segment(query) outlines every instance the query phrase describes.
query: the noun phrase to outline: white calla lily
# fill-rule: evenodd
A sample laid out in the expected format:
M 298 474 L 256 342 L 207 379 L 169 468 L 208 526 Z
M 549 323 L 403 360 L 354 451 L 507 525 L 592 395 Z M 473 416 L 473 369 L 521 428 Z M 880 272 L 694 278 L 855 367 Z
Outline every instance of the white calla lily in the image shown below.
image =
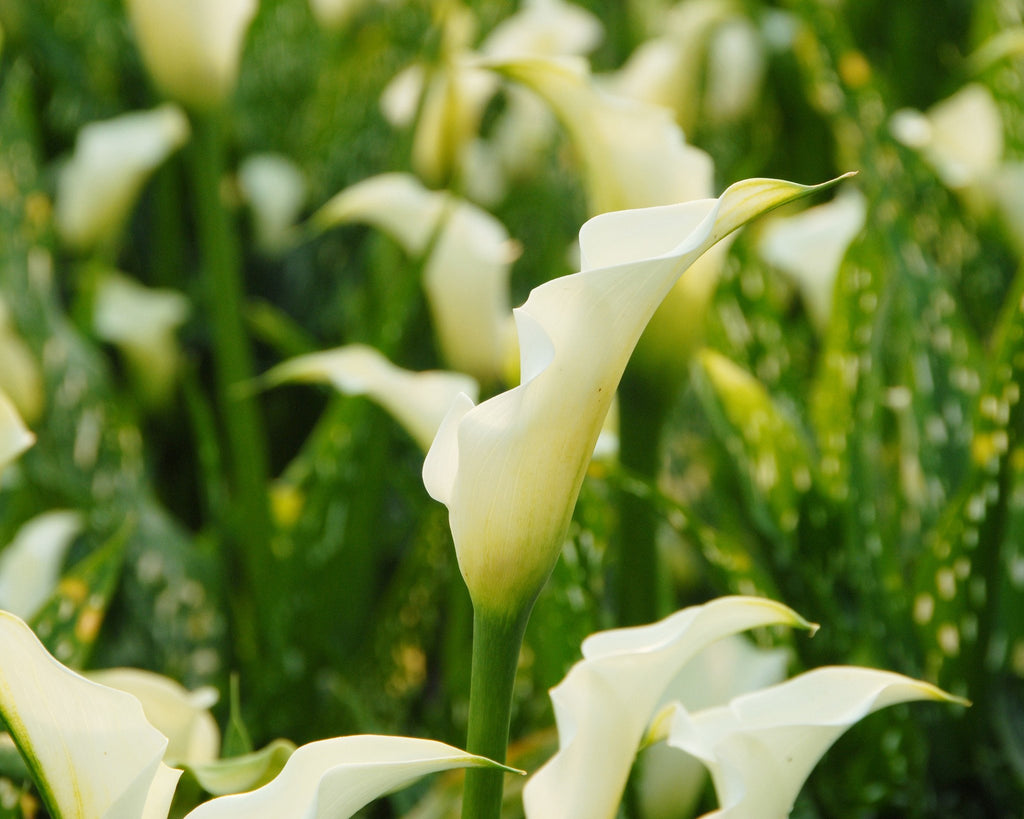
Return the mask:
M 144 64 L 157 85 L 172 98 L 192 108 L 208 109 L 218 106 L 235 87 L 245 33 L 257 10 L 256 0 L 127 0 L 128 12 Z
M 84 523 L 81 514 L 70 510 L 57 510 L 38 515 L 21 526 L 10 543 L 0 553 L 0 607 L 26 619 L 33 617 L 52 594 L 60 578 L 62 564 L 74 538 L 81 532 Z
M 833 289 L 842 260 L 851 243 L 864 228 L 868 204 L 862 193 L 852 187 L 843 190 L 832 202 L 810 208 L 796 215 L 776 217 L 764 226 L 758 241 L 758 250 L 764 259 L 790 277 L 798 287 L 813 326 L 823 334 L 831 317 Z
M 923 114 L 915 110 L 905 109 L 895 112 L 890 121 L 890 129 L 895 137 L 908 146 L 919 150 L 945 184 L 952 189 L 961 189 L 986 180 L 995 172 L 1003 156 L 1004 140 L 1002 117 L 991 92 L 980 83 L 970 83 Z
M 603 25 L 597 17 L 581 6 L 561 0 L 526 0 L 518 11 L 501 21 L 490 33 L 479 48 L 482 53 L 494 57 L 515 57 L 525 55 L 581 55 L 589 53 L 599 45 L 604 35 Z
M 449 365 L 484 381 L 496 380 L 503 372 L 510 346 L 515 343 L 511 333 L 508 285 L 511 266 L 519 251 L 503 225 L 487 212 L 446 192 L 430 191 L 411 175 L 391 173 L 365 179 L 334 196 L 313 216 L 313 224 L 322 229 L 347 222 L 366 222 L 378 228 L 400 243 L 411 256 L 429 254 L 424 263 L 423 282 L 441 352 Z
M 452 768 L 481 767 L 499 767 L 489 760 L 432 740 L 385 736 L 364 735 L 337 738 L 310 743 L 299 748 L 291 755 L 281 773 L 267 785 L 248 793 L 220 797 L 203 804 L 188 814 L 188 819 L 251 819 L 255 817 L 293 817 L 297 819 L 345 819 L 382 794 L 404 787 L 424 775 Z
M 519 612 L 539 591 L 558 557 L 590 457 L 624 368 L 649 319 L 676 281 L 701 254 L 723 237 L 756 216 L 816 189 L 774 180 L 746 180 L 730 187 L 719 199 L 608 214 L 593 218 L 580 231 L 582 272 L 550 281 L 534 290 L 524 306 L 514 311 L 521 352 L 521 385 L 474 407 L 469 397 L 458 400 L 440 428 L 424 463 L 423 478 L 429 494 L 447 505 L 459 564 L 478 611 Z
M 310 0 L 311 10 L 319 25 L 327 29 L 339 29 L 343 27 L 367 4 L 368 0 Z
M 730 635 L 708 645 L 689 661 L 676 676 L 663 694 L 656 711 L 676 701 L 691 712 L 728 703 L 732 698 L 785 680 L 791 653 L 787 648 L 762 648 L 742 635 Z M 685 751 L 663 742 L 657 742 L 643 750 L 637 761 L 639 767 L 636 794 L 644 819 L 690 819 L 707 782 L 707 772 L 703 764 Z
M 0 713 L 31 772 L 50 813 L 56 817 L 90 817 L 166 819 L 179 773 L 162 762 L 168 740 L 147 722 L 137 698 L 88 680 L 60 664 L 45 649 L 25 623 L 10 613 L 0 612 Z
M 149 175 L 188 139 L 190 129 L 185 115 L 177 106 L 166 104 L 151 110 L 125 114 L 111 119 L 88 124 L 79 131 L 72 156 L 61 168 L 58 176 L 55 209 L 55 223 L 62 240 L 78 250 L 86 250 L 115 236 L 127 217 Z
M 725 597 L 700 606 L 689 607 L 651 625 L 600 632 L 587 637 L 582 646 L 583 658 L 551 692 L 560 739 L 560 750 L 528 781 L 524 793 L 525 814 L 531 819 L 549 819 L 614 817 L 636 754 L 656 708 L 673 679 L 706 647 L 727 636 L 761 626 L 778 625 L 813 627 L 786 606 L 767 599 L 750 597 Z
M 184 295 L 174 290 L 149 288 L 125 276 L 110 272 L 101 278 L 96 289 L 93 307 L 93 326 L 98 337 L 117 346 L 122 352 L 146 399 L 156 405 L 162 404 L 174 386 L 180 364 L 180 350 L 175 334 L 177 329 L 187 318 L 190 304 Z
M 525 85 L 545 99 L 568 134 L 582 166 L 590 213 L 597 214 L 612 211 L 681 202 L 706 196 L 712 185 L 712 161 L 705 152 L 688 144 L 668 109 L 603 92 L 593 83 L 585 61 L 568 57 L 558 58 L 531 57 L 512 60 L 488 60 L 483 64 Z
M 424 450 L 429 447 L 453 400 L 460 394 L 477 394 L 478 386 L 472 378 L 460 373 L 440 371 L 414 372 L 397 367 L 376 350 L 365 345 L 349 345 L 341 348 L 299 356 L 284 362 L 266 373 L 263 380 L 272 385 L 293 381 L 321 381 L 330 383 L 341 392 L 350 395 L 365 395 L 386 409 L 409 433 Z
M 6 465 L 14 460 L 34 443 L 36 437 L 25 425 L 14 405 L 4 392 L 0 389 L 0 474 Z
M 855 667 L 827 667 L 810 671 L 786 682 L 738 697 L 728 705 L 691 713 L 677 706 L 669 724 L 667 742 L 701 759 L 710 770 L 721 806 L 703 819 L 756 819 L 788 816 L 797 795 L 817 761 L 849 727 L 871 713 L 889 705 L 918 700 L 933 700 L 968 704 L 931 685 L 891 672 Z
M 0 298 L 0 392 L 4 392 L 27 422 L 32 423 L 40 417 L 45 403 L 45 398 L 41 371 L 31 350 L 17 330 L 9 309 L 2 298 Z
M 307 198 L 307 185 L 303 173 L 291 159 L 280 154 L 262 153 L 246 157 L 240 164 L 238 174 L 239 189 L 251 208 L 256 239 L 262 250 L 272 253 L 282 250 L 293 240 L 293 229 Z
M 105 686 L 129 693 L 138 699 L 148 722 L 169 740 L 164 756 L 168 764 L 200 764 L 216 760 L 220 750 L 220 732 L 209 710 L 218 700 L 218 692 L 213 687 L 204 687 L 191 691 L 170 678 L 152 672 L 134 668 L 114 668 L 87 672 L 88 679 Z
M 0 714 L 54 819 L 166 819 L 180 772 L 162 762 L 169 740 L 148 722 L 139 699 L 129 693 L 85 678 L 55 661 L 22 619 L 0 610 Z M 372 800 L 432 772 L 459 767 L 505 767 L 432 740 L 384 736 L 352 736 L 314 742 L 296 749 L 277 778 L 253 792 L 214 799 L 191 811 L 185 819 L 264 818 L 345 819 Z M 110 671 L 106 679 L 138 690 L 147 698 L 154 693 L 152 680 Z M 167 691 L 162 691 L 154 714 L 161 720 L 169 714 L 176 723 L 182 714 L 178 703 L 165 713 Z M 196 750 L 194 731 L 186 746 Z M 202 691 L 197 696 L 206 703 L 210 700 Z

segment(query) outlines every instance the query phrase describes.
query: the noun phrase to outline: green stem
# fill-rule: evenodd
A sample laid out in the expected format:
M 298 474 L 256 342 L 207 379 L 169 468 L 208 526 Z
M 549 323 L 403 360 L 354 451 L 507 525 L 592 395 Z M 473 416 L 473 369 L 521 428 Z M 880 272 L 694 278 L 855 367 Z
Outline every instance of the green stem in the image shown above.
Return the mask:
M 614 563 L 616 574 L 614 588 L 618 625 L 650 624 L 662 615 L 663 574 L 657 548 L 657 532 L 659 517 L 649 500 L 626 490 L 620 490 L 618 498 L 619 526 Z M 629 471 L 654 484 L 659 472 L 661 435 L 670 404 L 664 397 L 646 387 L 642 379 L 627 378 L 623 380 L 620 390 L 620 463 Z
M 254 395 L 238 388 L 253 377 L 252 353 L 243 323 L 244 293 L 238 239 L 232 219 L 221 198 L 221 181 L 225 167 L 222 125 L 217 113 L 195 116 L 193 142 L 190 153 L 199 245 L 208 316 L 211 324 L 218 405 L 227 441 L 227 466 L 231 496 L 229 524 L 236 560 L 242 567 L 256 599 L 261 599 L 260 591 L 270 579 L 268 542 L 270 521 L 267 494 L 268 469 L 263 425 Z M 244 654 L 256 651 L 255 623 L 249 623 L 249 635 L 239 635 L 249 645 Z
M 509 734 L 512 696 L 520 649 L 532 604 L 525 607 L 518 617 L 512 619 L 475 609 L 474 621 L 469 720 L 467 751 L 500 762 L 505 762 Z M 501 811 L 504 772 L 499 770 L 469 769 L 466 776 L 462 815 L 463 819 L 498 819 Z

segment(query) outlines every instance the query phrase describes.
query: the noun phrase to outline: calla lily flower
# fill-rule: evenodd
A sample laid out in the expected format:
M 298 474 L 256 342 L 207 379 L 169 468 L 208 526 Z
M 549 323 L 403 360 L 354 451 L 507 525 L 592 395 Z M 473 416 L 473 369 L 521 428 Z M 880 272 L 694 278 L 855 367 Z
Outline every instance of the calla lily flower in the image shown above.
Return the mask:
M 45 403 L 45 398 L 41 373 L 34 356 L 24 340 L 17 331 L 7 306 L 0 297 L 0 392 L 4 392 L 27 422 L 31 423 L 40 417 Z
M 339 29 L 345 26 L 351 18 L 367 5 L 367 0 L 310 0 L 310 7 L 318 24 L 327 29 Z
M 13 404 L 4 392 L 0 389 L 0 471 L 34 443 L 35 437 L 32 432 L 28 430 Z
M 55 208 L 55 223 L 61 238 L 77 250 L 86 250 L 115 236 L 127 217 L 149 175 L 188 139 L 190 129 L 184 113 L 174 105 L 167 104 L 149 111 L 134 112 L 84 126 L 78 133 L 73 155 L 59 171 Z
M 148 288 L 125 276 L 110 272 L 101 278 L 96 289 L 93 307 L 93 326 L 98 337 L 117 346 L 124 356 L 145 398 L 152 404 L 158 406 L 165 402 L 174 386 L 180 364 L 180 352 L 175 333 L 188 316 L 189 304 L 184 295 L 173 290 Z
M 788 816 L 799 791 L 818 760 L 849 727 L 871 713 L 889 705 L 918 700 L 933 700 L 968 704 L 931 685 L 891 672 L 855 667 L 827 667 L 810 671 L 786 682 L 735 698 L 729 705 L 691 713 L 679 705 L 673 709 L 667 742 L 700 758 L 711 772 L 720 808 L 705 815 L 703 819 L 755 819 Z
M 774 180 L 749 180 L 732 185 L 719 199 L 601 215 L 586 223 L 580 233 L 582 272 L 547 282 L 534 290 L 524 306 L 514 311 L 520 346 L 522 384 L 477 406 L 465 395 L 455 401 L 427 455 L 422 476 L 429 495 L 447 505 L 459 564 L 476 609 L 509 616 L 530 604 L 548 576 L 561 549 L 586 469 L 624 368 L 647 322 L 681 274 L 708 248 L 753 217 L 816 189 Z
M 365 395 L 386 409 L 409 433 L 424 450 L 428 449 L 454 398 L 462 393 L 476 395 L 478 387 L 471 377 L 458 373 L 441 371 L 413 372 L 397 367 L 375 349 L 362 345 L 351 345 L 331 350 L 300 356 L 289 360 L 268 371 L 263 378 L 266 383 L 274 385 L 290 381 L 321 381 L 330 383 L 341 392 L 350 395 Z
M 708 645 L 686 663 L 664 692 L 655 711 L 673 703 L 679 703 L 690 712 L 726 704 L 734 697 L 777 683 L 785 679 L 792 652 L 785 648 L 762 648 L 741 635 L 730 635 Z M 636 793 L 641 815 L 647 819 L 691 819 L 707 781 L 707 770 L 699 760 L 680 749 L 663 742 L 656 742 L 643 750 L 636 760 L 639 770 Z
M 583 658 L 551 692 L 560 739 L 560 750 L 528 781 L 524 793 L 525 812 L 530 819 L 596 818 L 615 816 L 636 753 L 658 705 L 670 684 L 701 651 L 721 638 L 760 626 L 783 625 L 814 628 L 789 608 L 766 599 L 750 597 L 727 597 L 677 612 L 662 621 L 650 625 L 595 633 L 582 643 Z
M 894 136 L 903 143 L 920 151 L 946 185 L 952 189 L 961 189 L 986 180 L 997 168 L 1003 156 L 1004 142 L 1002 117 L 991 92 L 982 84 L 972 83 L 962 88 L 950 97 L 937 103 L 925 114 L 909 109 L 898 110 L 889 122 Z
M 173 99 L 191 108 L 208 109 L 216 107 L 232 92 L 236 83 L 244 36 L 257 10 L 257 0 L 127 0 L 128 12 L 144 64 L 157 85 Z
M 0 610 L 0 716 L 6 724 L 53 819 L 92 817 L 111 819 L 166 819 L 181 771 L 168 767 L 163 761 L 169 740 L 148 722 L 136 696 L 89 680 L 63 666 L 48 653 L 23 620 Z M 192 819 L 227 819 L 234 817 L 277 819 L 283 815 L 303 819 L 345 819 L 373 799 L 429 773 L 455 767 L 504 767 L 438 742 L 404 737 L 352 736 L 314 742 L 296 749 L 275 780 L 250 793 L 213 799 L 186 815 Z
M 834 284 L 842 261 L 851 243 L 864 227 L 867 207 L 866 198 L 854 188 L 847 188 L 831 202 L 810 208 L 800 214 L 776 217 L 764 226 L 758 242 L 758 250 L 764 259 L 790 277 L 799 289 L 811 322 L 819 333 L 824 333 L 831 315 Z
M 257 242 L 264 251 L 272 253 L 282 250 L 293 240 L 293 229 L 307 196 L 307 183 L 301 171 L 292 160 L 282 155 L 265 153 L 248 156 L 239 166 L 238 178 L 240 191 L 250 205 Z
M 133 668 L 114 668 L 87 672 L 87 678 L 96 683 L 131 694 L 141 703 L 146 720 L 169 740 L 164 755 L 165 761 L 172 765 L 181 764 L 196 765 L 216 760 L 220 749 L 220 732 L 209 710 L 218 700 L 218 692 L 213 687 L 205 687 L 190 691 L 172 679 L 152 672 Z
M 60 578 L 63 561 L 75 537 L 83 530 L 83 520 L 79 513 L 68 510 L 56 510 L 39 515 L 22 525 L 12 540 L 0 553 L 0 607 L 26 619 L 33 617 L 52 594 Z
M 392 173 L 369 178 L 342 191 L 326 203 L 313 217 L 313 224 L 322 229 L 349 222 L 368 222 L 395 239 L 413 257 L 429 253 L 424 263 L 423 282 L 442 354 L 450 366 L 484 381 L 497 380 L 504 372 L 509 348 L 514 345 L 508 287 L 511 266 L 519 251 L 502 224 L 487 212 L 446 192 L 429 191 L 411 175 Z
M 488 60 L 483 64 L 530 88 L 547 102 L 567 132 L 582 165 L 589 209 L 592 214 L 680 202 L 706 196 L 712 185 L 712 161 L 706 153 L 688 144 L 668 109 L 609 94 L 594 85 L 585 60 L 570 58 L 534 58 L 509 60 Z
M 560 0 L 526 0 L 518 11 L 506 18 L 495 27 L 481 44 L 480 52 L 488 56 L 509 58 L 525 55 L 584 55 L 594 50 L 604 37 L 603 25 L 595 15 L 578 5 Z

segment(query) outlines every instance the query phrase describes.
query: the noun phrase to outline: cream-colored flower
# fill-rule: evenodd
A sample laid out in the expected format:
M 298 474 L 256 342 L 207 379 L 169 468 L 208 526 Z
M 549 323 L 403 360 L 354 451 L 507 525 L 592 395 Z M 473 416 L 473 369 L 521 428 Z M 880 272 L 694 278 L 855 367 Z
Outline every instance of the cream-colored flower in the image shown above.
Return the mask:
M 236 83 L 245 34 L 257 10 L 257 0 L 126 0 L 130 19 L 144 64 L 157 85 L 171 98 L 191 108 L 208 109 L 218 106 L 233 90 Z
M 64 559 L 73 541 L 83 528 L 81 514 L 68 510 L 57 510 L 38 515 L 21 526 L 10 543 L 0 551 L 0 607 L 26 619 L 33 617 L 53 593 L 59 580 Z
M 823 334 L 831 317 L 833 288 L 843 259 L 852 242 L 863 229 L 866 218 L 867 205 L 865 197 L 854 187 L 845 188 L 832 202 L 810 208 L 796 215 L 775 217 L 764 226 L 757 244 L 761 256 L 792 279 L 799 289 L 807 312 L 815 328 Z
M 184 144 L 189 135 L 189 125 L 184 113 L 174 105 L 166 104 L 149 111 L 131 113 L 84 126 L 78 134 L 72 156 L 61 168 L 58 176 L 55 209 L 55 223 L 62 240 L 78 250 L 87 250 L 114 237 L 123 225 L 148 177 L 171 154 Z
M 253 215 L 253 226 L 257 242 L 264 251 L 274 253 L 284 249 L 294 240 L 294 226 L 307 199 L 307 184 L 303 173 L 292 160 L 280 154 L 262 153 L 248 156 L 241 162 L 238 172 L 238 182 L 242 195 L 249 204 Z
M 30 424 L 39 419 L 45 404 L 45 397 L 41 371 L 33 354 L 23 338 L 18 333 L 6 304 L 0 297 L 0 392 L 4 392 L 15 406 L 22 417 Z
M 2 390 L 0 390 L 0 475 L 5 467 L 35 442 L 35 436 L 25 425 L 14 405 Z
M 452 401 L 460 394 L 477 394 L 477 383 L 470 377 L 460 373 L 439 371 L 413 372 L 397 367 L 375 349 L 362 345 L 350 345 L 345 347 L 304 355 L 288 360 L 269 371 L 263 378 L 271 385 L 292 381 L 321 381 L 330 383 L 341 392 L 350 395 L 365 395 L 387 410 L 409 433 L 424 451 L 428 449 Z
M 512 263 L 519 251 L 502 224 L 485 211 L 449 193 L 427 190 L 413 176 L 393 173 L 372 177 L 348 188 L 331 199 L 313 216 L 313 223 L 322 229 L 349 222 L 368 222 L 392 237 L 412 256 L 428 255 L 423 264 L 423 282 L 441 352 L 448 365 L 485 382 L 501 379 L 510 346 L 515 344 L 511 334 L 508 283 Z
M 157 406 L 164 403 L 175 385 L 180 364 L 180 350 L 175 335 L 178 328 L 188 316 L 189 304 L 184 295 L 172 290 L 148 288 L 120 274 L 110 273 L 101 278 L 95 292 L 93 319 L 94 329 L 98 337 L 117 346 L 123 354 L 147 402 Z
M 589 461 L 624 368 L 647 322 L 680 276 L 699 256 L 724 236 L 761 213 L 814 190 L 776 180 L 748 180 L 732 186 L 718 199 L 607 214 L 591 219 L 580 231 L 582 272 L 540 285 L 515 315 L 521 354 L 521 385 L 476 406 L 465 395 L 455 402 L 423 464 L 427 492 L 447 506 L 459 564 L 476 608 L 507 616 L 521 611 L 539 591 L 557 559 Z

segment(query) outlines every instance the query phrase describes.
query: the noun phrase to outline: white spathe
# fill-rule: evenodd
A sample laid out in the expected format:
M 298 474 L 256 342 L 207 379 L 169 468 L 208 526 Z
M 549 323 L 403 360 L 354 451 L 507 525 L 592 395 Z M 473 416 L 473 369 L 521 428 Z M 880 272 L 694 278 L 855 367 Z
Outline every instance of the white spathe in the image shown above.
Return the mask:
M 14 405 L 4 392 L 0 389 L 0 475 L 5 467 L 35 442 L 35 436 L 25 425 Z
M 435 334 L 447 365 L 483 381 L 497 381 L 504 371 L 509 349 L 513 344 L 508 286 L 511 266 L 519 252 L 519 245 L 511 240 L 505 227 L 488 212 L 448 192 L 427 190 L 413 175 L 390 173 L 368 178 L 340 192 L 319 209 L 311 221 L 320 229 L 351 222 L 366 222 L 388 234 L 413 257 L 425 257 L 423 265 L 423 285 L 430 307 Z
M 765 224 L 757 242 L 758 252 L 768 262 L 791 278 L 798 287 L 811 322 L 819 333 L 825 333 L 831 314 L 834 285 L 843 259 L 852 242 L 864 228 L 867 212 L 866 198 L 856 188 L 847 187 L 829 203 L 812 207 L 796 215 L 775 217 Z
M 720 806 L 702 819 L 758 819 L 788 816 L 798 793 L 818 760 L 849 727 L 874 711 L 893 704 L 918 700 L 933 700 L 968 704 L 929 684 L 891 672 L 857 667 L 828 667 L 812 670 L 788 681 L 735 698 L 729 705 L 691 713 L 681 706 L 676 708 L 670 723 L 667 742 L 701 759 L 711 772 Z
M 233 90 L 236 82 L 245 34 L 258 8 L 257 0 L 126 0 L 129 16 L 144 64 L 157 85 L 171 98 L 191 108 L 208 109 L 218 106 Z
M 137 698 L 88 680 L 60 664 L 45 649 L 25 623 L 7 611 L 0 613 L 0 709 L 0 713 L 20 750 L 51 813 L 64 817 L 93 817 L 165 819 L 180 771 L 170 769 L 162 761 L 168 740 L 147 722 Z
M 55 206 L 55 224 L 62 240 L 77 250 L 87 250 L 116 236 L 134 205 L 139 193 L 150 174 L 189 139 L 190 128 L 185 114 L 176 105 L 166 104 L 148 111 L 134 112 L 85 125 L 78 133 L 72 155 L 59 170 Z
M 41 370 L 31 349 L 19 332 L 9 308 L 2 298 L 0 298 L 0 392 L 4 392 L 14 405 L 24 420 L 31 424 L 39 419 L 45 405 L 45 395 Z
M 241 162 L 238 172 L 239 189 L 252 210 L 254 232 L 259 245 L 265 252 L 274 253 L 283 250 L 294 240 L 294 227 L 307 198 L 307 183 L 301 170 L 294 161 L 284 155 L 272 153 L 261 153 L 248 156 Z
M 593 51 L 602 41 L 604 34 L 603 25 L 597 17 L 581 6 L 561 0 L 526 0 L 518 11 L 497 24 L 480 46 L 481 53 L 494 57 L 511 58 L 527 55 L 582 55 Z
M 671 683 L 701 651 L 723 637 L 765 625 L 811 626 L 790 609 L 767 599 L 751 597 L 727 597 L 682 610 L 652 625 L 595 633 L 582 644 L 583 659 L 572 667 L 564 680 L 551 691 L 560 740 L 559 750 L 528 782 L 523 795 L 528 819 L 610 819 L 615 816 L 635 756 L 650 722 Z
M 747 180 L 731 186 L 719 199 L 607 214 L 593 218 L 580 229 L 581 273 L 552 280 L 534 290 L 524 306 L 514 311 L 520 347 L 520 385 L 477 406 L 465 395 L 458 399 L 441 426 L 424 463 L 423 477 L 428 493 L 447 506 L 460 568 L 476 607 L 507 614 L 518 611 L 538 593 L 558 557 L 589 460 L 628 359 L 653 312 L 689 266 L 720 239 L 756 216 L 816 189 L 775 180 Z
M 220 749 L 220 732 L 209 710 L 217 702 L 218 692 L 212 686 L 189 690 L 174 680 L 154 672 L 133 668 L 113 668 L 87 672 L 86 676 L 94 682 L 132 694 L 140 701 L 146 720 L 169 740 L 163 759 L 170 765 L 206 763 L 217 759 Z
M 24 622 L 11 613 L 0 612 L 0 712 L 52 816 L 115 819 L 166 819 L 180 772 L 162 762 L 169 740 L 149 723 L 136 696 L 85 678 L 55 661 Z M 245 794 L 217 798 L 192 810 L 185 819 L 278 819 L 285 816 L 301 819 L 346 819 L 371 800 L 406 785 L 426 774 L 455 767 L 506 767 L 432 740 L 385 736 L 350 736 L 312 742 L 294 751 L 281 773 L 265 786 Z
M 53 593 L 60 578 L 62 564 L 74 539 L 82 530 L 84 524 L 80 513 L 69 510 L 54 510 L 34 517 L 21 526 L 10 543 L 0 551 L 0 607 L 24 619 L 32 618 Z
M 712 184 L 712 161 L 705 152 L 686 143 L 683 133 L 667 108 L 605 93 L 594 84 L 585 60 L 570 57 L 554 58 L 531 57 L 512 60 L 488 60 L 483 64 L 528 87 L 548 103 L 570 138 L 581 165 L 590 214 L 680 202 L 707 196 Z
M 433 740 L 371 735 L 359 735 L 312 742 L 295 750 L 278 776 L 266 785 L 248 793 L 220 797 L 203 804 L 188 814 L 187 819 L 247 819 L 289 817 L 293 819 L 345 819 L 382 794 L 404 787 L 424 775 L 453 768 L 480 767 L 498 767 L 493 762 Z
M 271 385 L 292 381 L 318 381 L 330 383 L 343 394 L 367 396 L 389 412 L 425 451 L 429 447 L 453 400 L 460 394 L 477 394 L 478 386 L 472 378 L 461 373 L 441 371 L 413 372 L 394 365 L 375 349 L 364 345 L 348 345 L 340 348 L 299 356 L 286 361 L 267 372 L 264 378 Z

